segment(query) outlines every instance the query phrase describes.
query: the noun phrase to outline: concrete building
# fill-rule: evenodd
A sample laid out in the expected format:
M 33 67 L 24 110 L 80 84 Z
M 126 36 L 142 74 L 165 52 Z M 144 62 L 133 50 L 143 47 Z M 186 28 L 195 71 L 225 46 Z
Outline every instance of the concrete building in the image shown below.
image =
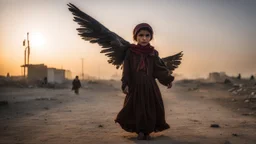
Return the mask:
M 43 80 L 43 78 L 47 76 L 47 66 L 43 64 L 29 64 L 27 65 L 23 65 L 20 67 L 26 67 L 27 69 L 27 77 L 28 81 L 33 82 L 40 81 L 38 80 Z
M 31 82 L 33 82 L 42 81 L 46 76 L 47 78 L 48 83 L 56 83 L 60 84 L 64 82 L 64 81 L 68 79 L 72 79 L 71 75 L 71 71 L 69 70 L 60 69 L 52 68 L 47 68 L 47 66 L 43 64 L 31 64 L 27 65 L 23 65 L 20 67 L 27 67 L 27 71 L 28 71 L 27 75 L 27 79 Z

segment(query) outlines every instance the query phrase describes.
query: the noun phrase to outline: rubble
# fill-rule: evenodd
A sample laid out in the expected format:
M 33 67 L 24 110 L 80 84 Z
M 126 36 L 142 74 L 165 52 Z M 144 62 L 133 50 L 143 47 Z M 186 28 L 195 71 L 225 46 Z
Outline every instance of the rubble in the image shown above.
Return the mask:
M 8 105 L 8 101 L 0 101 L 0 106 Z
M 232 95 L 237 96 L 235 95 L 242 96 L 247 96 L 248 99 L 255 99 L 254 97 L 256 93 L 256 87 L 254 85 L 248 84 L 233 84 L 232 88 L 231 88 L 227 91 L 230 92 Z
M 219 128 L 221 127 L 217 124 L 211 124 L 211 126 L 209 127 L 215 128 Z

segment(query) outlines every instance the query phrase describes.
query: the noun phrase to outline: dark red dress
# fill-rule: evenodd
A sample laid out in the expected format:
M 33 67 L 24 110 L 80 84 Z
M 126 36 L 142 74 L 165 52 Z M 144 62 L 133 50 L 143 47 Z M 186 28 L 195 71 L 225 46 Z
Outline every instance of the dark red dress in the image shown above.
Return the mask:
M 155 80 L 156 78 L 162 84 L 166 86 L 174 80 L 173 76 L 169 74 L 168 70 L 165 65 L 161 62 L 157 51 L 154 50 L 151 54 L 137 54 L 131 51 L 128 51 L 124 62 L 123 70 L 122 85 L 123 90 L 127 84 L 129 88 L 129 94 L 127 94 L 125 98 L 123 107 L 116 117 L 115 122 L 119 123 L 122 128 L 126 131 L 140 133 L 138 132 L 148 133 L 162 131 L 169 128 L 169 126 L 165 120 L 165 113 L 164 106 L 161 94 L 158 86 Z M 144 62 L 144 67 L 140 68 L 141 62 Z

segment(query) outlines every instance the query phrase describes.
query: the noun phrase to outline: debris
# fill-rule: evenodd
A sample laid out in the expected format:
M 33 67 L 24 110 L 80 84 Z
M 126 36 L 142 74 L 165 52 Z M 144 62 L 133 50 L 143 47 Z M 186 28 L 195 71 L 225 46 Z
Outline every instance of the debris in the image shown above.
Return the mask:
M 8 105 L 8 101 L 0 101 L 0 106 L 4 105 Z
M 196 87 L 194 88 L 189 88 L 188 91 L 194 91 L 200 89 Z
M 37 98 L 34 100 L 51 100 L 49 101 L 54 100 L 58 100 L 54 98 L 43 98 L 39 97 L 41 98 Z
M 221 127 L 217 124 L 211 124 L 211 127 L 214 128 L 219 128 Z
M 251 101 L 247 99 L 243 102 L 248 103 Z
M 224 81 L 224 84 L 231 84 L 231 81 L 230 80 L 226 78 Z
M 230 100 L 234 102 L 238 100 L 235 99 Z
M 233 91 L 232 93 L 233 95 L 237 95 L 239 93 L 237 91 Z
M 227 140 L 223 143 L 226 144 L 232 144 Z
M 104 126 L 100 124 L 100 125 L 97 126 L 100 128 L 102 128 Z
M 228 92 L 232 92 L 237 88 L 232 88 L 228 90 Z
M 237 138 L 238 134 L 234 133 L 233 133 L 232 136 L 236 136 Z

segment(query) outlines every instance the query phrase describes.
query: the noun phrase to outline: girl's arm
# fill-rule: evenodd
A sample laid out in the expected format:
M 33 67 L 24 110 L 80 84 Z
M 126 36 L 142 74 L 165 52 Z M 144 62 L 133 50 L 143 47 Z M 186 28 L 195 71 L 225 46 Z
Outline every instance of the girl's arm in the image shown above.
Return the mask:
M 122 77 L 121 82 L 122 80 L 122 85 L 121 87 L 124 92 L 125 88 L 129 86 L 130 82 L 130 67 L 129 56 L 128 52 L 127 52 L 123 65 L 123 70 Z

